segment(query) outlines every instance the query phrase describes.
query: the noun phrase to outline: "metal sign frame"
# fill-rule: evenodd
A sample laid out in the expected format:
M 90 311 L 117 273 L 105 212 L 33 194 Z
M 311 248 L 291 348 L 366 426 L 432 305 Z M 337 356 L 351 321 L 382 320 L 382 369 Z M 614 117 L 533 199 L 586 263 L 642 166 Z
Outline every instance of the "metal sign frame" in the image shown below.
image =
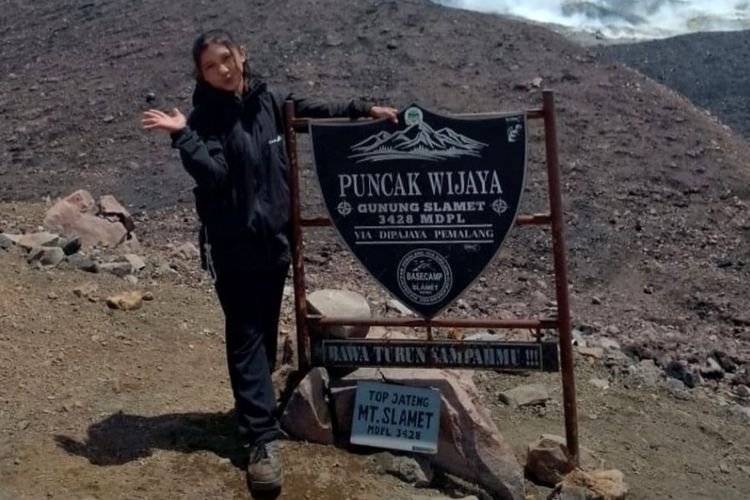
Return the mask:
M 327 217 L 301 218 L 299 168 L 296 133 L 308 133 L 309 119 L 295 117 L 294 102 L 286 101 L 284 108 L 286 128 L 285 132 L 289 164 L 290 214 L 292 245 L 292 260 L 299 372 L 304 375 L 311 367 L 310 326 L 351 325 L 426 327 L 428 336 L 426 341 L 367 340 L 335 340 L 337 346 L 347 346 L 352 354 L 330 360 L 326 359 L 326 344 L 320 342 L 315 345 L 315 354 L 323 359 L 322 366 L 399 366 L 394 360 L 385 361 L 390 350 L 412 346 L 426 346 L 430 351 L 424 357 L 425 362 L 418 365 L 424 368 L 447 367 L 506 369 L 485 363 L 465 362 L 469 355 L 447 361 L 435 352 L 440 348 L 449 346 L 467 353 L 469 348 L 478 350 L 472 357 L 481 356 L 484 348 L 500 348 L 493 356 L 502 360 L 507 349 L 518 348 L 518 356 L 531 356 L 527 369 L 544 369 L 557 371 L 558 367 L 550 346 L 537 341 L 539 360 L 531 362 L 535 352 L 530 343 L 451 341 L 433 340 L 432 327 L 468 328 L 477 327 L 506 329 L 523 328 L 532 330 L 553 329 L 558 330 L 559 348 L 559 368 L 561 372 L 567 447 L 576 465 L 579 458 L 578 425 L 567 272 L 566 268 L 562 193 L 559 167 L 554 92 L 545 89 L 542 108 L 524 111 L 527 121 L 543 119 L 550 212 L 546 213 L 516 215 L 515 226 L 548 226 L 551 232 L 557 309 L 557 317 L 549 319 L 475 319 L 438 317 L 433 319 L 380 317 L 364 318 L 326 317 L 307 314 L 302 227 L 326 227 L 332 224 Z M 494 115 L 502 116 L 508 113 L 483 113 L 459 115 L 466 118 Z M 408 362 L 402 351 L 401 366 L 415 366 Z M 328 341 L 328 346 L 333 349 L 334 341 Z M 393 350 L 393 356 L 398 357 L 397 351 Z M 420 362 L 424 359 L 417 353 Z

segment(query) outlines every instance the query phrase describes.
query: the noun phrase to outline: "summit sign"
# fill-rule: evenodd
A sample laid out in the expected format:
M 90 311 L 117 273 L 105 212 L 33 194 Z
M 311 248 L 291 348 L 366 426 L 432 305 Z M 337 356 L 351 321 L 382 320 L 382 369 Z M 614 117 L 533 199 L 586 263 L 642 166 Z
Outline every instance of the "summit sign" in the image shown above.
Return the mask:
M 526 115 L 471 119 L 457 119 L 433 113 L 417 106 L 411 106 L 399 114 L 399 124 L 386 121 L 341 124 L 311 123 L 310 128 L 317 174 L 325 204 L 333 224 L 350 250 L 372 275 L 395 297 L 421 316 L 430 319 L 450 304 L 478 277 L 494 256 L 514 223 L 523 190 L 526 162 Z

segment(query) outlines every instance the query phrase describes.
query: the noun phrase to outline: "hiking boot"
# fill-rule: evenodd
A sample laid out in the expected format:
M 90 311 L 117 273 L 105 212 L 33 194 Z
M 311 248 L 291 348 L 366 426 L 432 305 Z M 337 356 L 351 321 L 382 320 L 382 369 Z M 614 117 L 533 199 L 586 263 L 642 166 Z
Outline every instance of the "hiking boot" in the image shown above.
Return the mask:
M 280 489 L 282 484 L 283 472 L 281 458 L 281 453 L 278 440 L 275 440 L 267 443 L 263 442 L 257 443 L 252 447 L 249 456 L 249 462 L 247 468 L 248 481 L 251 491 L 263 491 L 276 490 Z

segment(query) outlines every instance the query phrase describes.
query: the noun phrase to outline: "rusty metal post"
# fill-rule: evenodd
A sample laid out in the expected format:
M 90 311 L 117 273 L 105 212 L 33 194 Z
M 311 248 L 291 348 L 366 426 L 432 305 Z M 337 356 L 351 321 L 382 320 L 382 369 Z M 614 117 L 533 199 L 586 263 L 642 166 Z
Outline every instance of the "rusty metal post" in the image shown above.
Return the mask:
M 565 254 L 564 227 L 562 192 L 558 158 L 554 92 L 545 89 L 543 96 L 545 142 L 551 217 L 551 226 L 557 302 L 559 340 L 566 437 L 567 448 L 571 454 L 574 465 L 578 466 L 579 458 L 578 422 L 576 400 L 574 362 L 572 348 L 571 323 Z
M 297 337 L 298 367 L 301 376 L 310 370 L 309 338 L 308 331 L 303 256 L 303 240 L 302 236 L 299 175 L 299 169 L 297 152 L 296 133 L 293 126 L 295 113 L 293 101 L 286 101 L 284 106 L 285 122 L 285 134 L 287 153 L 289 161 L 289 172 L 288 181 L 290 196 L 291 245 Z

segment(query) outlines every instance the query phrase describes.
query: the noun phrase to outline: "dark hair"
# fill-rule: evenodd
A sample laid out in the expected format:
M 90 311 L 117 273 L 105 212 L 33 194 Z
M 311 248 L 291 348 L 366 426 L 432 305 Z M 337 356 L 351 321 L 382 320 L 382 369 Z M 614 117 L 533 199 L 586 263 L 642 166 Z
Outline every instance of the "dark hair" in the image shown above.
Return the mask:
M 201 68 L 200 63 L 201 55 L 208 45 L 213 44 L 220 44 L 225 46 L 233 52 L 240 50 L 240 46 L 231 34 L 224 30 L 218 29 L 213 29 L 202 33 L 195 39 L 192 49 L 192 53 L 194 64 L 194 74 L 197 80 L 201 80 Z

